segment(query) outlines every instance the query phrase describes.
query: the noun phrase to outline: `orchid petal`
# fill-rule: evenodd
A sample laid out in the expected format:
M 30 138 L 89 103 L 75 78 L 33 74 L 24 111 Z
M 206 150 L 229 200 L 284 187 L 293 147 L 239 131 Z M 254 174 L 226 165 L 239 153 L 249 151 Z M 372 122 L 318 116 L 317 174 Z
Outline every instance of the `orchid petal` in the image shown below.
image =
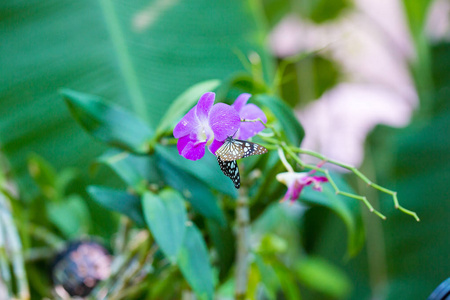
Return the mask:
M 236 110 L 232 107 L 228 105 L 222 103 L 218 103 L 212 107 L 209 117 L 209 123 L 211 128 L 214 133 L 214 138 L 219 141 L 225 140 L 228 136 L 232 136 L 239 128 L 240 124 L 240 118 Z
M 241 94 L 240 94 L 232 105 L 232 106 L 236 111 L 240 113 L 241 109 L 245 106 L 248 100 L 251 96 L 251 94 L 245 93 Z
M 262 110 L 254 104 L 249 104 L 244 106 L 240 112 L 240 118 L 243 120 L 254 120 L 261 119 L 265 123 L 267 122 L 267 118 Z M 242 122 L 239 133 L 239 138 L 245 140 L 256 135 L 258 133 L 262 131 L 265 127 L 261 122 L 257 121 L 258 122 Z
M 287 190 L 284 196 L 281 201 L 282 202 L 287 201 L 285 200 L 291 199 L 293 193 L 293 189 L 294 187 L 295 186 L 291 185 L 289 186 L 288 186 Z
M 291 203 L 298 199 L 303 189 L 304 185 L 299 183 L 300 182 L 295 182 L 293 186 L 293 190 L 291 198 Z
M 203 157 L 205 153 L 205 148 L 206 142 L 197 142 L 190 140 L 184 148 L 180 154 L 184 157 L 190 160 L 197 160 Z
M 213 153 L 215 156 L 215 152 L 225 143 L 217 140 L 214 140 L 210 146 L 208 147 L 212 154 Z
M 196 114 L 200 121 L 208 120 L 208 116 L 210 111 L 213 106 L 215 98 L 215 93 L 211 92 L 210 92 L 203 94 L 200 98 L 197 105 L 196 106 Z
M 177 144 L 177 148 L 180 155 L 182 154 L 184 149 L 191 140 L 189 137 L 189 134 L 178 139 Z
M 198 120 L 196 117 L 196 107 L 193 107 L 176 125 L 173 131 L 173 134 L 175 138 L 180 138 L 186 135 L 187 135 L 198 126 Z
M 317 182 L 328 182 L 328 179 L 326 177 L 322 176 L 312 176 L 313 179 Z

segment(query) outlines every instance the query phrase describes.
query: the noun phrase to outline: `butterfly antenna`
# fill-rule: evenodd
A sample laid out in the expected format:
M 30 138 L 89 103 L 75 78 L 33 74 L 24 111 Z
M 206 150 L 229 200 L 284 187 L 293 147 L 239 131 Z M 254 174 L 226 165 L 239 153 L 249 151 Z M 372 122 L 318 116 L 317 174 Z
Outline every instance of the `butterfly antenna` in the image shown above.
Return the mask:
M 240 128 L 238 128 L 232 136 L 233 139 L 234 137 L 237 132 L 237 130 L 238 132 Z

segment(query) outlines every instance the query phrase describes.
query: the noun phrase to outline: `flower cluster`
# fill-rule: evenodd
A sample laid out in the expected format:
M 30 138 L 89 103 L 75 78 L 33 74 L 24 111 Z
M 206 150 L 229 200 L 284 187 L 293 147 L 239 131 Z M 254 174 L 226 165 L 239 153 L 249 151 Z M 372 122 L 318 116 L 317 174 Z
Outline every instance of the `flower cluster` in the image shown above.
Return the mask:
M 264 129 L 264 125 L 259 122 L 242 122 L 240 121 L 261 119 L 265 123 L 267 118 L 260 108 L 253 104 L 246 104 L 251 95 L 246 93 L 239 95 L 232 106 L 222 103 L 214 104 L 215 93 L 209 92 L 202 95 L 197 103 L 180 121 L 175 127 L 173 132 L 174 137 L 178 139 L 177 146 L 180 155 L 191 160 L 197 160 L 203 157 L 205 153 L 205 145 L 214 154 L 228 136 L 234 136 L 235 138 L 248 139 Z

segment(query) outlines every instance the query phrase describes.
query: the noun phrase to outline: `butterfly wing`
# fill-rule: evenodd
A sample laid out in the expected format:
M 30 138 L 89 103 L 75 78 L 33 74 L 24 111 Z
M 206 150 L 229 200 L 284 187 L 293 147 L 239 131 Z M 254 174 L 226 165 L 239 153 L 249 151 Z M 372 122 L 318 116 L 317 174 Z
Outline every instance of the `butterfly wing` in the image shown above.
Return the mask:
M 220 156 L 223 161 L 232 161 L 237 160 L 243 157 L 244 153 L 244 149 L 239 145 L 241 144 L 236 144 L 234 139 L 227 139 L 225 143 L 216 151 L 216 156 Z
M 243 158 L 254 155 L 258 155 L 262 154 L 267 153 L 268 150 L 264 147 L 258 144 L 252 142 L 241 140 L 234 140 L 236 145 L 237 143 L 243 150 L 243 154 L 241 158 Z
M 222 160 L 220 156 L 217 156 L 217 160 L 219 164 L 220 168 L 224 174 L 232 180 L 234 185 L 236 189 L 239 189 L 240 185 L 240 176 L 238 166 L 236 161 L 226 161 Z

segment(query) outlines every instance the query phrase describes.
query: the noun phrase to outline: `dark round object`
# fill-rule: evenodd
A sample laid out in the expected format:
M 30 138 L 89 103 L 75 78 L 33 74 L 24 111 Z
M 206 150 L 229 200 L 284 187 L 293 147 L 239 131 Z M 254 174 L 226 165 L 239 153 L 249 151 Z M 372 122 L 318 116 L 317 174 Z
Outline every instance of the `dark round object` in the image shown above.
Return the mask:
M 52 277 L 56 291 L 61 286 L 71 296 L 79 296 L 83 297 L 88 296 L 100 280 L 106 279 L 110 275 L 111 258 L 110 254 L 104 247 L 97 243 L 92 241 L 79 241 L 68 244 L 67 248 L 57 255 L 53 264 L 52 271 Z
M 439 285 L 432 293 L 428 298 L 427 300 L 450 300 L 450 278 L 448 278 Z

